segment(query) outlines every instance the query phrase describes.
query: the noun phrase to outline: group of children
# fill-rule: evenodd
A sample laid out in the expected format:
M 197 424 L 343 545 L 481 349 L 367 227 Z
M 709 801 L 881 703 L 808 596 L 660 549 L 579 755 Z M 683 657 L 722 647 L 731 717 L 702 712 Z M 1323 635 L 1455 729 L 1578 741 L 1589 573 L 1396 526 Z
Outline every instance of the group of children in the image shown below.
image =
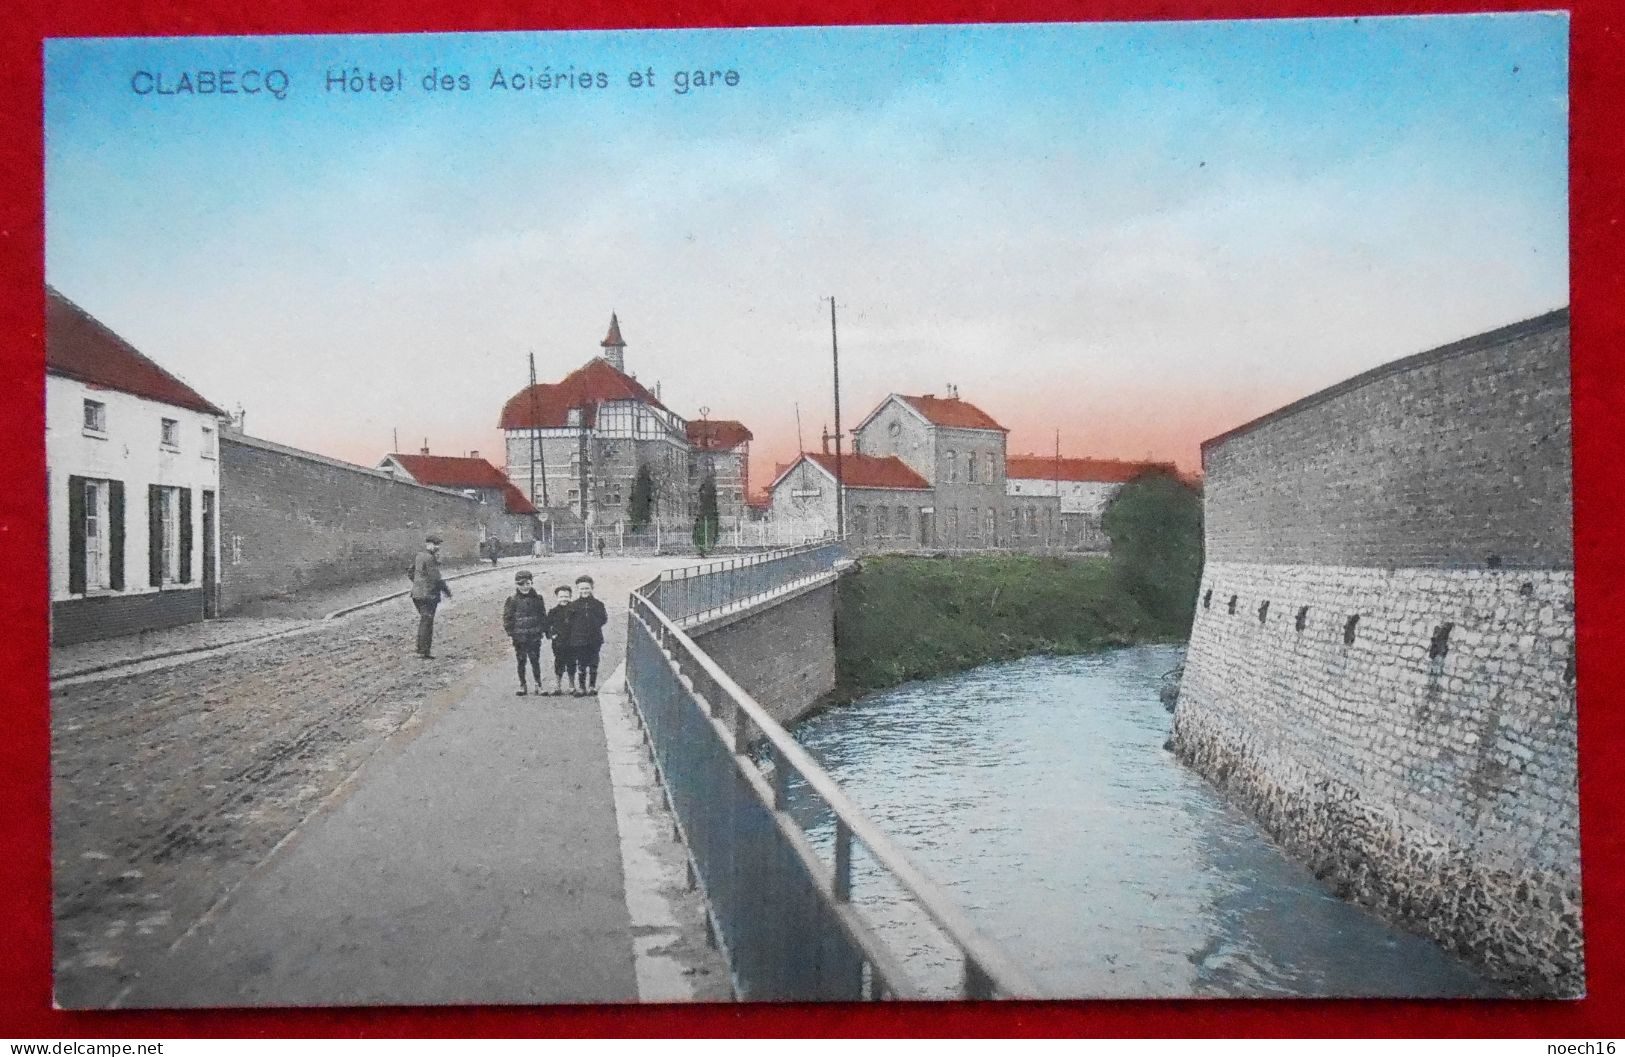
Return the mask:
M 527 665 L 534 678 L 536 695 L 559 696 L 566 693 L 581 696 L 595 694 L 604 627 L 608 619 L 605 605 L 593 595 L 593 579 L 585 574 L 576 579 L 574 591 L 569 585 L 559 585 L 554 592 L 554 605 L 549 609 L 542 595 L 535 589 L 533 574 L 524 570 L 515 573 L 516 593 L 504 601 L 503 626 L 514 646 L 519 684 L 518 697 L 530 692 L 527 682 Z M 546 692 L 540 668 L 541 640 L 551 639 L 556 689 Z

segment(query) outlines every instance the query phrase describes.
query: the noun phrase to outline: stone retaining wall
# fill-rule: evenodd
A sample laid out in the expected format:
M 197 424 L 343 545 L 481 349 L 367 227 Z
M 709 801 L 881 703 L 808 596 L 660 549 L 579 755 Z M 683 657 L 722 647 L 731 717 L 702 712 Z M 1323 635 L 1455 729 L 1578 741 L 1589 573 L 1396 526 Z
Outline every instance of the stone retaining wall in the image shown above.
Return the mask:
M 1345 894 L 1452 948 L 1525 994 L 1578 995 L 1585 990 L 1580 905 L 1568 371 L 1569 332 L 1566 310 L 1389 364 L 1204 444 L 1207 564 L 1174 722 L 1174 751 L 1252 812 L 1281 843 Z

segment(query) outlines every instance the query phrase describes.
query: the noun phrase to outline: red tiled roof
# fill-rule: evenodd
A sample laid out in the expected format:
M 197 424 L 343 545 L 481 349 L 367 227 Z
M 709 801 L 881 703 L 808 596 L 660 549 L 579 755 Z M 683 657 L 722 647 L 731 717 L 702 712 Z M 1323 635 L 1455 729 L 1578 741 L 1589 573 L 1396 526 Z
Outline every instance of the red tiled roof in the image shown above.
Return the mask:
M 451 488 L 501 488 L 509 482 L 499 469 L 481 457 L 461 457 L 394 453 L 388 457 L 399 463 L 421 484 Z
M 45 329 L 47 372 L 69 377 L 85 383 L 216 416 L 224 416 L 224 412 L 51 287 L 47 286 Z
M 539 511 L 529 500 L 522 491 L 510 482 L 506 482 L 503 489 L 506 509 L 509 513 L 518 514 L 535 514 Z
M 616 313 L 612 312 L 612 316 L 606 338 L 600 343 L 602 347 L 624 347 L 625 343 L 621 335 Z
M 872 488 L 929 490 L 931 484 L 895 455 L 879 456 L 843 453 L 841 460 L 841 473 L 848 488 Z M 804 457 L 824 468 L 832 477 L 836 477 L 836 455 L 828 453 L 806 453 Z
M 899 398 L 907 403 L 933 424 L 942 427 L 996 430 L 1008 432 L 1005 428 L 978 407 L 956 397 L 942 398 L 931 395 L 912 396 L 899 394 Z
M 753 439 L 753 435 L 742 423 L 732 420 L 689 420 L 686 429 L 688 440 L 692 446 L 701 450 L 727 451 Z
M 590 427 L 594 424 L 597 405 L 605 401 L 636 400 L 664 410 L 663 405 L 645 387 L 601 358 L 595 358 L 557 383 L 543 383 L 523 389 L 507 401 L 501 413 L 499 428 L 505 430 L 536 428 L 555 428 L 567 425 L 569 410 L 580 408 L 582 425 Z M 534 389 L 534 421 L 532 414 L 532 393 Z
M 389 457 L 401 465 L 420 484 L 457 489 L 498 489 L 502 491 L 507 512 L 517 514 L 535 514 L 537 510 L 528 499 L 500 470 L 483 458 L 391 453 Z
M 1131 461 L 1112 459 L 1082 458 L 1032 455 L 1009 455 L 1006 461 L 1006 479 L 1039 480 L 1059 480 L 1074 482 L 1123 483 L 1149 472 L 1161 472 L 1176 475 L 1175 465 L 1170 462 Z

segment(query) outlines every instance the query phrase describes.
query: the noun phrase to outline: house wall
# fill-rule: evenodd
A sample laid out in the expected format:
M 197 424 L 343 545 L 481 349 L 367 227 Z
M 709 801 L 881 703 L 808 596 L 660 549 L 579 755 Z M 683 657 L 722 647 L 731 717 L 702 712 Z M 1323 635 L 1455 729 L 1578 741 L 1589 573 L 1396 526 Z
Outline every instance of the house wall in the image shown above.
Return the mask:
M 936 449 L 935 500 L 938 537 L 944 547 L 986 547 L 1000 545 L 1006 531 L 1005 460 L 1006 435 L 998 431 L 937 428 L 934 432 Z M 967 465 L 971 456 L 977 461 L 977 481 L 968 480 Z M 992 511 L 993 531 L 989 533 L 987 527 L 988 511 Z M 988 469 L 990 456 L 993 464 L 991 476 Z
M 219 493 L 218 422 L 213 416 L 50 374 L 46 378 L 46 449 L 53 642 L 68 643 L 169 626 L 203 618 L 203 491 Z M 124 586 L 121 591 L 88 585 L 80 594 L 69 590 L 69 481 L 71 476 L 122 482 L 124 494 L 123 541 Z M 190 491 L 191 545 L 189 581 L 151 585 L 149 574 L 148 486 L 156 484 Z M 88 398 L 106 405 L 106 433 L 96 435 L 83 429 L 83 403 Z M 172 450 L 161 446 L 160 422 L 166 417 L 178 421 L 178 445 Z

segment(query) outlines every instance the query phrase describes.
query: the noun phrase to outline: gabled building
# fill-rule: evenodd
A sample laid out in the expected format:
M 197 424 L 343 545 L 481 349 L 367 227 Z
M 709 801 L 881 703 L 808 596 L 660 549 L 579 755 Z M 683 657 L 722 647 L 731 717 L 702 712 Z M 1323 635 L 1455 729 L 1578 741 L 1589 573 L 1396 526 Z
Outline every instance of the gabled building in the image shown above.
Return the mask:
M 647 468 L 653 488 L 652 518 L 668 529 L 687 531 L 697 511 L 697 490 L 707 470 L 715 473 L 724 528 L 736 525 L 743 516 L 750 431 L 741 423 L 729 420 L 691 422 L 667 407 L 626 368 L 626 346 L 615 314 L 597 355 L 556 383 L 542 383 L 522 389 L 506 402 L 498 424 L 505 434 L 505 475 L 556 523 L 560 511 L 580 520 L 592 531 L 607 532 L 629 523 L 634 486 L 641 468 Z
M 747 516 L 746 502 L 749 486 L 748 461 L 752 432 L 737 420 L 688 420 L 686 431 L 690 449 L 691 490 L 697 497 L 700 484 L 709 473 L 715 479 L 721 523 L 725 528 L 734 526 Z
M 899 458 L 929 483 L 934 492 L 929 545 L 953 548 L 998 546 L 1005 519 L 1005 465 L 1007 429 L 980 408 L 960 398 L 956 391 L 947 396 L 890 394 L 852 430 L 853 449 L 857 454 Z
M 173 626 L 214 615 L 218 602 L 219 551 L 218 528 L 219 471 L 218 431 L 225 412 L 49 286 L 46 290 L 46 445 L 53 643 L 65 644 Z
M 481 503 L 477 514 L 481 541 L 494 540 L 500 545 L 500 553 L 530 553 L 537 538 L 538 510 L 503 472 L 475 452 L 465 457 L 432 455 L 426 447 L 416 454 L 390 453 L 380 461 L 378 468 L 419 484 L 462 492 Z
M 1101 525 L 1105 508 L 1123 484 L 1147 473 L 1157 473 L 1178 476 L 1174 463 L 1160 462 L 1012 454 L 1007 461 L 1006 489 L 1008 509 L 1007 532 L 1016 545 L 1058 546 L 1068 549 L 1102 550 L 1109 544 Z
M 898 546 L 929 546 L 932 532 L 933 494 L 931 483 L 899 457 L 846 453 L 838 460 L 832 453 L 805 453 L 782 470 L 770 486 L 771 519 L 777 524 L 796 527 L 804 538 L 837 535 L 837 472 L 844 480 L 847 533 L 859 541 Z
M 499 425 L 506 436 L 507 476 L 529 498 L 533 474 L 537 507 L 569 510 L 590 527 L 603 529 L 625 520 L 639 466 L 647 466 L 654 485 L 654 517 L 674 526 L 687 523 L 690 511 L 688 423 L 623 369 L 626 359 L 620 320 L 612 315 L 601 353 L 554 383 L 541 383 L 521 389 L 504 404 Z

